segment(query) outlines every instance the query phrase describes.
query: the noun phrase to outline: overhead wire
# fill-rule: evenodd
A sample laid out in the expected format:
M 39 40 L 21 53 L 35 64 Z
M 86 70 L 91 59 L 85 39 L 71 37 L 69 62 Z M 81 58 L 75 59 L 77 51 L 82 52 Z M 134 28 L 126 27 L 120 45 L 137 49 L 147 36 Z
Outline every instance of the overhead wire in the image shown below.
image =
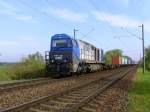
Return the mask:
M 120 28 L 125 31 L 129 34 L 129 35 L 137 38 L 141 40 L 142 40 L 142 38 L 131 32 L 126 28 L 122 27 Z M 139 51 L 139 50 L 138 49 L 138 51 Z
M 118 35 L 116 31 L 112 28 L 110 24 L 108 24 L 108 26 L 115 35 Z M 124 44 L 123 40 L 122 42 L 120 38 L 117 39 L 121 42 L 123 47 L 126 48 L 128 47 L 126 44 L 125 42 Z M 106 22 L 107 21 L 108 23 L 108 20 L 106 16 L 104 15 L 102 15 Z M 90 0 L 93 5 L 96 6 L 97 9 L 99 10 L 99 9 L 94 3 L 92 0 Z M 105 3 L 106 9 L 108 7 L 110 11 L 110 8 L 108 6 L 107 7 Z M 121 37 L 119 36 L 113 36 L 116 37 Z M 124 47 L 124 46 L 125 46 L 126 47 Z
M 89 31 L 84 35 L 80 38 L 81 40 L 87 38 L 89 34 L 96 30 L 96 28 L 92 25 L 88 23 L 89 24 L 85 23 L 83 24 L 86 24 L 91 27 L 91 30 Z M 77 7 L 80 8 L 79 3 L 75 0 L 73 1 L 75 2 Z M 89 11 L 87 12 L 86 13 L 90 14 Z M 87 11 L 87 9 L 85 10 Z M 83 7 L 82 6 L 82 8 L 83 8 Z
M 114 29 L 110 26 L 112 25 L 108 24 L 108 20 L 106 16 L 103 14 L 102 15 L 103 19 L 106 21 L 108 26 L 112 32 L 116 34 L 116 30 L 115 32 Z M 94 0 L 89 0 L 89 1 L 92 5 L 97 11 L 100 11 L 99 7 L 97 7 L 93 1 Z
M 54 21 L 61 24 L 70 29 L 70 28 L 73 29 L 73 27 L 58 20 L 52 16 L 48 15 L 46 12 L 42 11 L 39 9 L 34 7 L 22 0 L 19 0 L 20 3 L 28 7 L 37 13 L 37 12 L 42 14 L 43 15 L 47 17 L 53 21 Z
M 69 29 L 72 28 L 73 29 L 73 27 L 72 27 L 71 26 L 60 21 L 51 16 L 50 16 L 45 12 L 42 11 L 37 8 L 34 7 L 22 0 L 18 1 L 23 4 L 24 5 L 25 5 L 30 8 L 36 12 L 37 12 L 37 11 L 43 15 L 48 17 L 52 20 L 58 22 L 62 24 L 66 27 L 66 25 Z M 81 34 L 84 36 L 80 39 L 82 39 L 88 36 L 91 32 L 95 30 L 95 28 L 93 28 L 86 34 Z M 98 8 L 97 7 L 92 0 L 90 0 L 91 2 L 98 11 L 100 9 Z M 117 33 L 112 29 L 113 28 L 109 26 L 113 33 L 114 31 L 115 35 Z M 106 20 L 107 20 L 104 15 L 103 15 L 105 19 Z M 48 2 L 49 2 L 49 0 L 45 0 Z M 81 32 L 81 31 L 80 30 L 80 32 Z M 120 39 L 119 38 L 119 40 L 120 40 Z
M 81 36 L 85 38 L 85 35 L 87 38 L 88 35 L 83 33 L 83 32 L 80 31 L 80 33 L 84 36 Z M 50 4 L 49 0 L 44 0 L 49 4 Z M 92 26 L 92 25 L 87 24 L 87 25 Z M 81 37 L 80 39 L 82 39 Z M 77 5 L 76 4 L 76 6 L 77 6 Z M 84 24 L 85 24 L 85 23 L 84 22 Z M 92 27 L 92 29 L 93 29 L 93 28 Z M 91 32 L 90 31 L 90 33 L 91 33 Z M 89 34 L 89 33 L 88 32 L 88 34 Z
M 134 34 L 131 32 L 126 28 L 121 27 L 121 29 L 125 31 L 129 34 L 134 37 L 137 37 L 139 39 L 143 39 L 141 37 L 136 35 L 137 34 Z
M 112 32 L 116 35 L 117 35 L 117 32 L 115 31 L 114 30 L 108 22 L 108 20 L 106 16 L 102 14 L 103 19 L 107 22 L 108 26 Z M 89 0 L 93 6 L 94 6 L 96 10 L 100 11 L 100 10 L 95 4 L 93 1 L 94 0 Z M 138 39 L 142 39 L 140 37 L 130 32 L 126 29 L 126 32 L 131 35 L 138 38 Z M 127 43 L 125 43 L 122 41 L 121 41 L 120 37 L 118 40 L 122 43 L 122 46 L 126 49 L 128 46 L 125 44 Z M 105 6 L 107 7 L 109 6 L 106 6 L 106 3 Z M 129 36 L 128 35 L 128 37 L 129 37 Z M 125 46 L 126 47 L 124 47 L 124 46 Z
M 93 28 L 82 37 L 79 39 L 83 39 L 89 37 L 87 36 L 97 28 L 93 27 L 93 25 L 89 24 L 87 24 Z M 77 4 L 79 4 L 75 1 L 77 0 L 74 0 L 76 3 L 76 6 L 80 6 L 78 5 Z M 47 0 L 47 1 L 48 1 L 49 0 Z M 86 10 L 87 10 L 87 9 L 86 8 Z M 88 11 L 88 13 L 89 13 L 89 12 Z M 90 14 L 91 14 L 91 13 L 90 12 Z M 102 44 L 101 43 L 101 45 L 102 45 Z M 105 43 L 105 45 L 106 45 L 106 44 Z
M 107 25 L 112 32 L 113 33 L 116 35 L 117 35 L 117 33 L 111 26 L 108 22 L 108 20 L 106 16 L 102 14 L 103 19 L 107 22 Z M 100 10 L 97 6 L 98 5 L 94 5 L 96 4 L 92 1 L 94 0 L 89 0 L 89 1 L 92 5 L 97 11 L 101 11 Z M 121 41 L 120 38 L 119 41 Z M 111 42 L 110 44 L 112 44 Z M 123 45 L 125 45 L 124 43 Z
M 88 36 L 88 35 L 96 29 L 93 28 L 82 37 L 79 39 L 82 39 Z

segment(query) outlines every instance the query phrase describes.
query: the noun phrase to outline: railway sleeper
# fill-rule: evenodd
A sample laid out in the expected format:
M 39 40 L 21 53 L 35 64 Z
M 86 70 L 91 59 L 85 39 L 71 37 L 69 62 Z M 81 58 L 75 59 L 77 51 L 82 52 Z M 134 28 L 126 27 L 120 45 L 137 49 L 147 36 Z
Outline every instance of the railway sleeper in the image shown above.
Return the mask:
M 83 89 L 77 91 L 76 93 L 84 93 L 90 91 L 95 90 L 95 88 L 92 87 Z
M 48 111 L 40 110 L 35 108 L 31 108 L 27 111 L 25 112 L 50 112 Z
M 66 97 L 65 95 L 65 98 L 72 99 L 82 99 L 83 98 L 80 94 L 80 96 L 71 95 L 67 95 Z
M 89 97 L 88 96 L 88 94 L 86 93 L 81 93 L 83 94 L 77 93 L 79 94 L 70 94 L 74 96 L 74 97 L 78 96 L 76 97 L 81 96 L 83 98 Z
M 87 97 L 87 95 L 82 96 L 84 95 L 81 96 L 80 94 L 72 94 L 68 95 L 68 96 L 76 98 L 78 98 L 82 99 L 83 97 Z
M 71 102 L 66 102 L 55 100 L 51 100 L 46 104 L 56 105 L 60 106 L 58 105 L 62 106 L 60 105 L 64 106 L 62 105 L 72 104 L 76 104 L 72 102 L 70 103 Z
M 95 99 L 91 102 L 94 104 L 99 104 L 97 105 L 102 104 L 104 103 L 100 101 L 102 100 Z
M 63 108 L 63 107 L 58 106 L 54 105 L 53 106 L 51 105 L 45 104 L 41 104 L 40 106 L 40 110 L 48 111 L 53 110 L 53 111 L 57 111 Z
M 53 106 L 46 104 L 41 104 L 41 105 L 44 109 L 48 110 L 52 109 L 55 110 L 62 109 L 58 106 L 54 105 Z
M 85 97 L 91 97 L 92 99 L 93 94 L 97 93 L 98 91 L 96 90 L 100 89 L 101 91 L 101 86 L 102 88 L 104 83 L 105 85 L 105 81 L 99 81 L 102 83 L 90 83 L 89 86 L 84 88 L 84 87 L 81 88 L 76 91 L 65 94 L 67 95 L 60 96 L 63 97 L 65 99 L 66 96 L 73 95 L 76 97 L 77 95 L 77 97 L 79 96 L 82 98 L 79 100 L 68 99 L 70 100 L 66 102 L 66 101 L 61 100 L 56 97 L 55 97 L 52 99 L 50 99 L 46 102 L 43 104 L 50 106 L 48 107 L 44 106 L 40 104 L 39 106 L 31 107 L 30 110 L 34 112 L 42 112 L 46 112 L 54 110 L 53 108 L 57 109 L 55 108 L 58 107 L 58 110 L 62 111 L 61 110 L 63 109 L 71 107 L 71 106 L 76 104 L 79 103 L 86 101 L 87 98 Z M 42 110 L 42 108 L 47 108 L 44 110 L 46 111 Z M 114 80 L 113 77 L 112 80 Z M 87 110 L 89 110 L 88 108 Z M 82 107 L 81 108 L 82 110 Z
M 90 107 L 83 107 L 81 110 L 81 112 L 85 111 L 86 112 L 97 112 L 96 109 L 94 109 Z
M 61 98 L 57 98 L 56 100 L 64 102 L 71 102 L 77 100 L 75 99 L 70 99 L 62 97 Z
M 99 105 L 95 103 L 92 102 L 88 104 L 87 103 L 87 107 L 94 108 L 98 107 Z
M 65 108 L 70 105 L 73 105 L 73 103 L 69 103 L 63 102 L 63 105 L 62 103 L 56 104 L 52 104 L 54 105 L 50 104 L 46 103 L 47 104 L 41 104 L 40 106 L 31 108 L 28 110 L 36 110 L 38 112 L 58 112 L 56 111 L 60 112 L 59 111 L 64 109 Z M 51 103 L 52 103 L 52 102 L 51 101 Z

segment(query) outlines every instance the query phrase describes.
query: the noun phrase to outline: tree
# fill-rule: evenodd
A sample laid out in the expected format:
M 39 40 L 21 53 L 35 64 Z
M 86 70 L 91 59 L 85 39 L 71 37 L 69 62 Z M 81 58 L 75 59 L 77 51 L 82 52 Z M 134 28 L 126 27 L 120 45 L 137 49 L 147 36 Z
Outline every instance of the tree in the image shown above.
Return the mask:
M 112 57 L 115 56 L 122 56 L 123 51 L 119 49 L 116 49 L 108 51 L 105 53 L 105 60 L 107 64 L 111 64 L 112 62 Z
M 145 51 L 145 65 L 146 69 L 150 71 L 150 46 L 146 48 Z

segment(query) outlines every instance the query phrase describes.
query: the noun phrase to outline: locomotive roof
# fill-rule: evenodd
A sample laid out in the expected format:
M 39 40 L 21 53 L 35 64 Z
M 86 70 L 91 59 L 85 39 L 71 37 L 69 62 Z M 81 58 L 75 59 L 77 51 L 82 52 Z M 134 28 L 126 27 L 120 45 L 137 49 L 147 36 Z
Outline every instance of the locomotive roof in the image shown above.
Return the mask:
M 92 47 L 96 47 L 95 46 L 85 41 L 78 39 L 80 41 L 84 43 L 92 46 Z
M 56 34 L 52 36 L 52 39 L 64 38 L 68 39 L 67 38 L 69 39 L 70 38 L 72 38 L 72 37 L 68 35 L 63 33 L 64 34 Z
M 64 33 L 60 34 L 54 34 L 56 35 L 52 36 L 52 39 L 64 38 L 65 39 L 74 39 L 74 38 Z M 80 41 L 93 47 L 98 48 L 93 45 L 85 41 L 78 39 L 75 40 Z

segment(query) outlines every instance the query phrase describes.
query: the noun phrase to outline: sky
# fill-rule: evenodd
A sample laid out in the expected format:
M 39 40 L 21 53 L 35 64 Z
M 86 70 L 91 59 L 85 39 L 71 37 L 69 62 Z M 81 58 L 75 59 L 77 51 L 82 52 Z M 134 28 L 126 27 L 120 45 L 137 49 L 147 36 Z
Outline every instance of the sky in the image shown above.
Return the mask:
M 51 36 L 55 34 L 61 33 L 65 33 L 73 37 L 73 30 L 74 28 L 78 30 L 76 33 L 76 38 L 86 41 L 94 45 L 99 48 L 102 48 L 105 52 L 112 49 L 123 49 L 123 54 L 129 56 L 135 60 L 139 60 L 142 53 L 142 41 L 138 38 L 141 38 L 141 30 L 140 25 L 144 23 L 145 47 L 150 45 L 150 8 L 150 0 L 0 0 L 0 62 L 13 62 L 20 61 L 24 57 L 30 54 L 34 53 L 38 51 L 44 55 L 45 51 L 50 51 L 50 44 Z

